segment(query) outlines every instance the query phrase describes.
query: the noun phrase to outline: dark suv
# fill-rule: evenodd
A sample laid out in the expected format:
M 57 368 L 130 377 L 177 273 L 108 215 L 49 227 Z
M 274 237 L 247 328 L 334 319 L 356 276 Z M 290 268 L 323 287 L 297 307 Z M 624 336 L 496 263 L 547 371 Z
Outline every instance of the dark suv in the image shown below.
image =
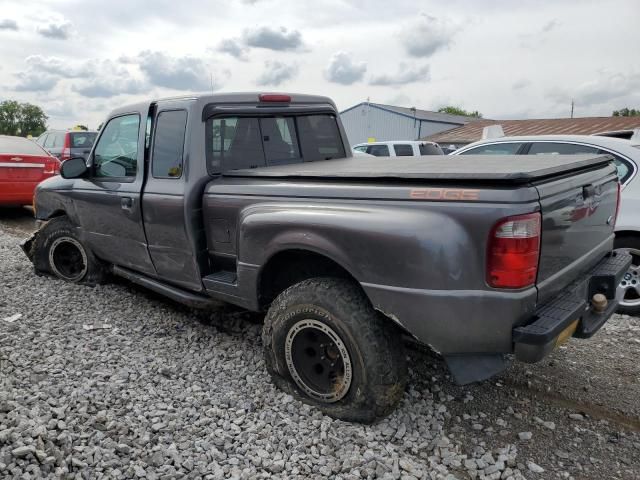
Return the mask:
M 73 157 L 82 157 L 86 159 L 89 153 L 97 135 L 97 131 L 74 131 L 50 130 L 39 136 L 35 141 L 52 155 L 63 161 Z

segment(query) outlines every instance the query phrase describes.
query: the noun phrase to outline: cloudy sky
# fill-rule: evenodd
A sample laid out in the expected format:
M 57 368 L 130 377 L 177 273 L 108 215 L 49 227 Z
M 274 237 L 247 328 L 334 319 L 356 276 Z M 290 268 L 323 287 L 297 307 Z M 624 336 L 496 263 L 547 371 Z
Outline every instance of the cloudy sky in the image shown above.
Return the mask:
M 51 126 L 65 128 L 81 122 L 95 128 L 112 108 L 146 98 L 205 91 L 287 91 L 331 95 L 341 110 L 369 98 L 374 102 L 429 109 L 451 104 L 482 112 L 488 118 L 537 118 L 567 116 L 574 98 L 577 116 L 606 115 L 621 107 L 640 107 L 640 64 L 638 60 L 640 5 L 639 0 L 482 0 L 381 1 L 377 0 L 225 0 L 158 0 L 137 3 L 132 0 L 89 1 L 85 0 L 0 0 L 0 100 L 13 99 L 43 106 Z

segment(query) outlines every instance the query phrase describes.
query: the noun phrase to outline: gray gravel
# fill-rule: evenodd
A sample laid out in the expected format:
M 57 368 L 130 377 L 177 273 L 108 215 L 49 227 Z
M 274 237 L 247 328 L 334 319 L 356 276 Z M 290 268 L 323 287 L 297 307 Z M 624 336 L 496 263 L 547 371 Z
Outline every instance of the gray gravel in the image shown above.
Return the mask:
M 456 479 L 587 478 L 640 478 L 640 440 L 630 415 L 627 426 L 541 398 L 533 385 L 523 387 L 519 378 L 535 379 L 543 367 L 518 365 L 500 379 L 465 388 L 453 386 L 441 361 L 431 353 L 410 350 L 410 384 L 397 411 L 373 427 L 335 421 L 274 388 L 265 372 L 261 352 L 259 316 L 229 309 L 208 314 L 196 313 L 122 282 L 92 288 L 68 284 L 49 277 L 37 277 L 17 246 L 20 237 L 0 229 L 0 478 L 308 478 Z M 623 381 L 638 393 L 637 369 L 634 377 Z M 626 337 L 636 326 L 628 322 L 622 329 Z M 613 329 L 628 320 L 620 316 L 612 321 Z M 576 347 L 589 353 L 588 342 L 579 342 Z

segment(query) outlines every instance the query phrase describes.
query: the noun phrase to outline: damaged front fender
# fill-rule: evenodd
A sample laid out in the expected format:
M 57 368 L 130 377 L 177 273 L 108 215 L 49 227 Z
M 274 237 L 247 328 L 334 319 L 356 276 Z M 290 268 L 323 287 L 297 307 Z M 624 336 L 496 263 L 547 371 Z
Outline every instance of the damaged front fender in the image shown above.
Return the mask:
M 29 260 L 33 263 L 34 259 L 34 246 L 35 240 L 38 234 L 38 230 L 29 237 L 21 241 L 19 245 Z

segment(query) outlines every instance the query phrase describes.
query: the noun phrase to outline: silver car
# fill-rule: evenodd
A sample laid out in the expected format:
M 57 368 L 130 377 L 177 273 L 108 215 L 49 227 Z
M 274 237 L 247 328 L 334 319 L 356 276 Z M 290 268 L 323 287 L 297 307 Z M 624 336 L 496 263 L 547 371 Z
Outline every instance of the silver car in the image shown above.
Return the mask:
M 534 155 L 539 154 L 564 154 L 605 153 L 613 155 L 617 167 L 622 189 L 620 209 L 616 225 L 615 247 L 628 249 L 633 256 L 633 263 L 618 287 L 619 312 L 632 315 L 640 315 L 640 176 L 637 175 L 640 164 L 640 146 L 629 140 L 599 136 L 577 135 L 549 135 L 545 136 L 521 136 L 493 138 L 472 143 L 456 151 L 451 155 L 480 154 L 489 154 L 493 155 L 508 154 Z

